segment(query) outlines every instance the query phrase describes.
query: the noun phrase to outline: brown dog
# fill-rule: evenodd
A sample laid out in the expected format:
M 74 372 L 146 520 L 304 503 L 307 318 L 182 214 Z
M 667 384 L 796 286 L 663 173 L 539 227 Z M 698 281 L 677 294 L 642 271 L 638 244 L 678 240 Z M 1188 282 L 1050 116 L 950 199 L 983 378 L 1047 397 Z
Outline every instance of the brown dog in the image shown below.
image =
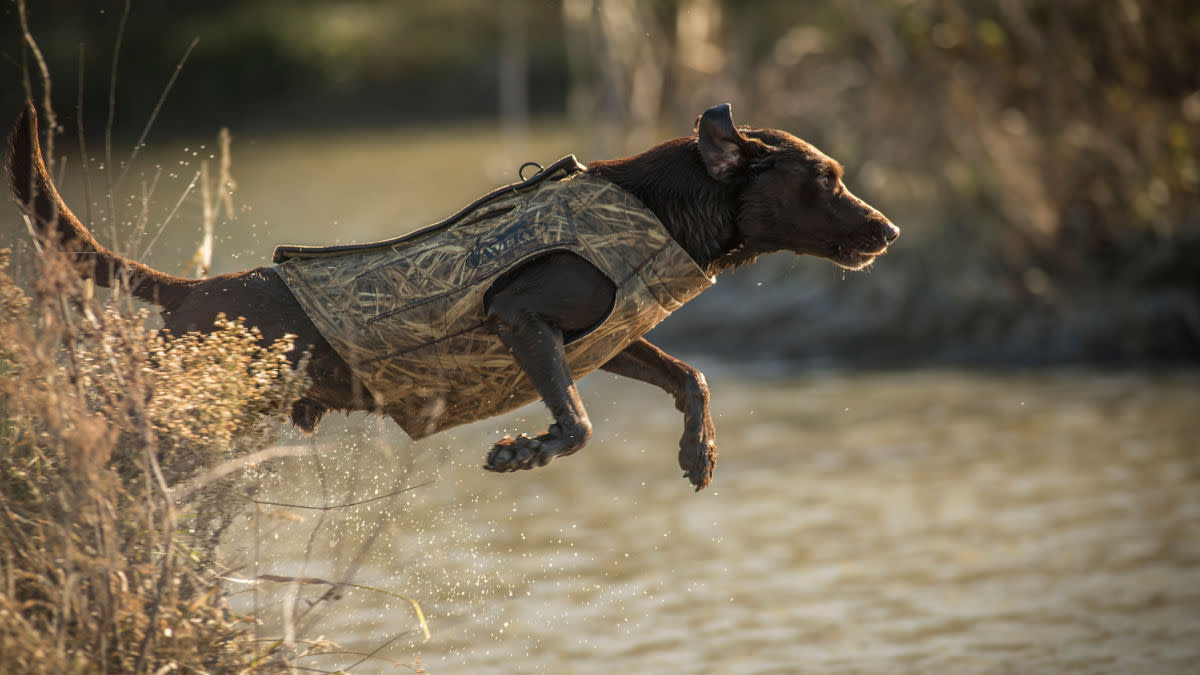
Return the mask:
M 497 230 L 483 249 L 464 252 L 478 274 L 453 293 L 427 294 L 471 320 L 465 330 L 445 330 L 456 338 L 473 334 L 472 349 L 499 350 L 503 356 L 474 359 L 487 364 L 480 378 L 491 378 L 490 366 L 518 373 L 511 386 L 529 388 L 529 397 L 508 393 L 499 402 L 484 391 L 458 397 L 453 423 L 482 418 L 541 396 L 555 420 L 540 436 L 501 439 L 490 450 L 485 468 L 495 471 L 530 469 L 581 449 L 592 429 L 574 381 L 596 367 L 659 386 L 672 395 L 685 417 L 678 462 L 698 491 L 710 482 L 717 457 L 707 387 L 702 373 L 658 349 L 640 336 L 678 304 L 698 292 L 710 277 L 767 253 L 783 250 L 825 258 L 851 270 L 867 266 L 899 236 L 899 228 L 844 187 L 842 166 L 811 145 L 781 130 L 735 128 L 729 105 L 717 105 L 698 117 L 695 136 L 672 140 L 633 157 L 578 166 L 558 183 L 571 186 L 591 185 L 605 198 L 547 196 L 572 238 L 590 217 L 611 210 L 653 236 L 660 226 L 665 245 L 647 253 L 639 238 L 595 224 L 597 235 L 581 244 L 539 244 L 530 233 L 534 222 L 544 235 L 551 227 L 541 212 L 530 210 L 513 229 Z M 44 241 L 73 253 L 82 273 L 102 286 L 125 285 L 134 296 L 161 306 L 164 329 L 173 334 L 211 330 L 217 314 L 241 317 L 261 330 L 265 342 L 290 334 L 297 336 L 296 360 L 306 351 L 312 384 L 292 410 L 293 423 L 310 433 L 328 410 L 388 412 L 414 437 L 445 426 L 405 427 L 406 415 L 378 380 L 391 368 L 390 383 L 409 381 L 395 374 L 396 365 L 422 349 L 396 349 L 379 358 L 347 356 L 355 341 L 329 335 L 329 320 L 311 316 L 315 300 L 300 292 L 290 263 L 199 280 L 169 276 L 102 247 L 61 200 L 42 162 L 33 106 L 28 105 L 10 137 L 9 172 L 14 195 Z M 418 346 L 440 345 L 434 358 L 442 376 L 412 387 L 435 404 L 456 392 L 445 384 L 464 374 L 447 371 L 446 365 L 473 361 L 437 335 Z M 695 267 L 685 294 L 646 272 L 678 249 L 674 264 Z M 426 236 L 422 234 L 370 249 L 374 261 L 421 269 L 392 255 Z M 527 242 L 537 252 L 488 268 L 479 256 Z M 625 257 L 641 255 L 640 262 L 608 265 L 607 241 L 625 241 Z M 514 188 L 495 197 L 515 200 L 499 211 L 524 208 L 537 200 Z M 369 328 L 389 310 L 357 323 L 348 317 L 350 334 L 369 339 Z M 330 310 L 340 322 L 352 307 L 341 305 Z M 426 249 L 439 255 L 460 247 L 437 245 Z M 430 315 L 428 324 L 443 323 L 446 310 Z M 446 405 L 431 405 L 429 415 L 447 414 Z M 475 227 L 485 227 L 491 212 L 474 218 Z M 586 339 L 607 325 L 603 339 Z M 621 200 L 622 210 L 609 206 L 608 198 Z M 649 319 L 628 318 L 652 309 Z M 415 304 L 400 298 L 399 304 L 410 311 Z M 389 293 L 372 292 L 371 301 Z

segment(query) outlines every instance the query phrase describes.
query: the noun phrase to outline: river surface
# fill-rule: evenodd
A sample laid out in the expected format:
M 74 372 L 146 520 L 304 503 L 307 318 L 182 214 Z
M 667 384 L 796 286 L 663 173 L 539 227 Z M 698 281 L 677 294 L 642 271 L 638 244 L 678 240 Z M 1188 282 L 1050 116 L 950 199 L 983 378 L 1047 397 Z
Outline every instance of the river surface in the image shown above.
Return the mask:
M 278 461 L 257 498 L 294 506 L 253 506 L 231 527 L 224 550 L 239 580 L 268 575 L 349 582 L 324 601 L 325 585 L 231 583 L 237 608 L 262 620 L 260 635 L 333 640 L 341 653 L 296 662 L 308 669 L 411 673 L 393 664 L 419 661 L 430 673 L 1200 673 L 1200 372 L 1101 374 L 1073 370 L 995 374 L 926 369 L 886 373 L 817 371 L 781 374 L 776 367 L 713 363 L 696 357 L 713 390 L 720 456 L 714 483 L 698 495 L 680 475 L 674 456 L 682 422 L 669 397 L 646 385 L 596 373 L 580 385 L 597 431 L 587 449 L 538 470 L 500 475 L 480 469 L 489 444 L 505 433 L 540 432 L 549 421 L 539 406 L 412 443 L 389 421 L 361 416 L 327 418 L 315 439 L 288 433 L 280 447 L 305 455 Z M 229 272 L 267 263 L 275 243 L 356 243 L 388 237 L 443 218 L 493 186 L 514 180 L 520 162 L 579 152 L 580 131 L 541 124 L 527 146 L 500 143 L 496 128 L 484 126 L 258 137 L 233 132 L 236 220 L 217 223 L 213 272 Z M 86 209 L 77 160 L 65 163 L 64 195 L 80 215 L 91 214 L 97 233 L 166 272 L 182 272 L 200 240 L 200 189 L 187 189 L 215 145 L 210 141 L 152 143 L 118 190 L 116 236 L 102 198 Z M 0 245 L 15 245 L 18 271 L 32 259 L 25 229 L 9 212 Z M 399 594 L 418 601 L 428 620 L 431 638 L 425 641 L 412 608 Z M 297 506 L 338 506 L 406 489 L 415 489 L 351 507 L 317 511 Z M 689 331 L 688 306 L 670 319 L 676 331 Z M 922 246 L 919 219 L 899 244 Z M 136 240 L 137 218 L 146 195 L 147 234 Z M 103 194 L 98 159 L 92 161 L 93 195 Z M 843 274 L 826 265 L 846 285 L 873 277 Z
M 263 618 L 262 635 L 282 635 L 289 606 L 299 636 L 334 639 L 344 652 L 377 653 L 352 672 L 395 672 L 393 663 L 419 661 L 430 673 L 904 673 L 1185 673 L 1200 670 L 1200 374 L 1099 374 L 1066 371 L 989 374 L 949 371 L 772 373 L 773 369 L 704 364 L 712 387 L 721 458 L 709 489 L 694 494 L 674 464 L 681 419 L 667 396 L 645 385 L 600 373 L 583 380 L 582 392 L 597 430 L 587 449 L 537 470 L 499 476 L 478 468 L 490 441 L 507 432 L 539 432 L 547 417 L 537 406 L 412 444 L 389 421 L 333 417 L 312 441 L 294 437 L 282 441 L 314 455 L 286 459 L 267 480 L 259 499 L 312 506 L 345 504 L 433 481 L 413 490 L 362 505 L 322 512 L 265 504 L 236 523 L 225 553 L 246 565 L 234 575 L 269 574 L 347 581 L 374 589 L 342 588 L 338 599 L 309 605 L 328 589 L 295 585 L 269 582 L 235 597 L 238 608 Z M 351 667 L 363 657 L 343 653 L 299 661 L 304 667 Z M 411 605 L 385 591 L 418 600 L 432 635 L 424 641 Z

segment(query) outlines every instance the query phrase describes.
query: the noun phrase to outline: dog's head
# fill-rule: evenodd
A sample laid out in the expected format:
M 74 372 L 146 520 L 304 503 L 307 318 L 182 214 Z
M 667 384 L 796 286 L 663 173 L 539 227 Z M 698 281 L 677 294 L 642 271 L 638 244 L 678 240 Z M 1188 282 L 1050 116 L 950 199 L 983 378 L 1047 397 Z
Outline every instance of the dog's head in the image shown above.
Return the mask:
M 785 132 L 765 129 L 738 130 L 732 121 L 730 105 L 724 104 L 712 107 L 698 118 L 696 125 L 701 156 L 709 175 L 720 182 L 742 186 L 737 225 L 746 250 L 757 253 L 785 250 L 825 258 L 845 268 L 858 270 L 866 267 L 899 236 L 899 229 L 878 211 L 851 193 L 842 182 L 843 170 L 839 164 L 810 144 Z

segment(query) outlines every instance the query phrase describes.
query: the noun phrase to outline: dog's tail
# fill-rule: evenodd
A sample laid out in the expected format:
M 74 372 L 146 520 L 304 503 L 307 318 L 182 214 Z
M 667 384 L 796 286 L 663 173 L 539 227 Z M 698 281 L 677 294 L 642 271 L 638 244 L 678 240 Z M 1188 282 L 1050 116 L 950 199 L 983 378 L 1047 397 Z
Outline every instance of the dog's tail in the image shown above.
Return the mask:
M 98 286 L 109 287 L 120 284 L 128 288 L 133 296 L 168 308 L 178 305 L 197 281 L 166 274 L 112 252 L 100 244 L 62 200 L 45 167 L 38 139 L 36 108 L 28 100 L 9 137 L 8 169 L 11 189 L 20 207 L 30 220 L 35 234 L 43 246 L 58 248 L 67 254 L 83 277 L 93 279 Z

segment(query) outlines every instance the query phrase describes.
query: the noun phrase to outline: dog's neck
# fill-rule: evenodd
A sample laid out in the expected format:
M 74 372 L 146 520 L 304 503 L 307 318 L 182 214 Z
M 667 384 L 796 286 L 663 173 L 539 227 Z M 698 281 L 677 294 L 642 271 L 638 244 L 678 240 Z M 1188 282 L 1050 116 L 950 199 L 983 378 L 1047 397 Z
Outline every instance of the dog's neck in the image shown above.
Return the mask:
M 658 217 L 673 238 L 707 274 L 715 275 L 723 270 L 753 260 L 754 254 L 743 249 L 743 242 L 737 226 L 740 188 L 719 182 L 709 176 L 701 158 L 695 138 L 680 138 L 652 148 L 641 154 L 624 159 L 589 162 L 588 172 L 611 181 L 635 196 Z

